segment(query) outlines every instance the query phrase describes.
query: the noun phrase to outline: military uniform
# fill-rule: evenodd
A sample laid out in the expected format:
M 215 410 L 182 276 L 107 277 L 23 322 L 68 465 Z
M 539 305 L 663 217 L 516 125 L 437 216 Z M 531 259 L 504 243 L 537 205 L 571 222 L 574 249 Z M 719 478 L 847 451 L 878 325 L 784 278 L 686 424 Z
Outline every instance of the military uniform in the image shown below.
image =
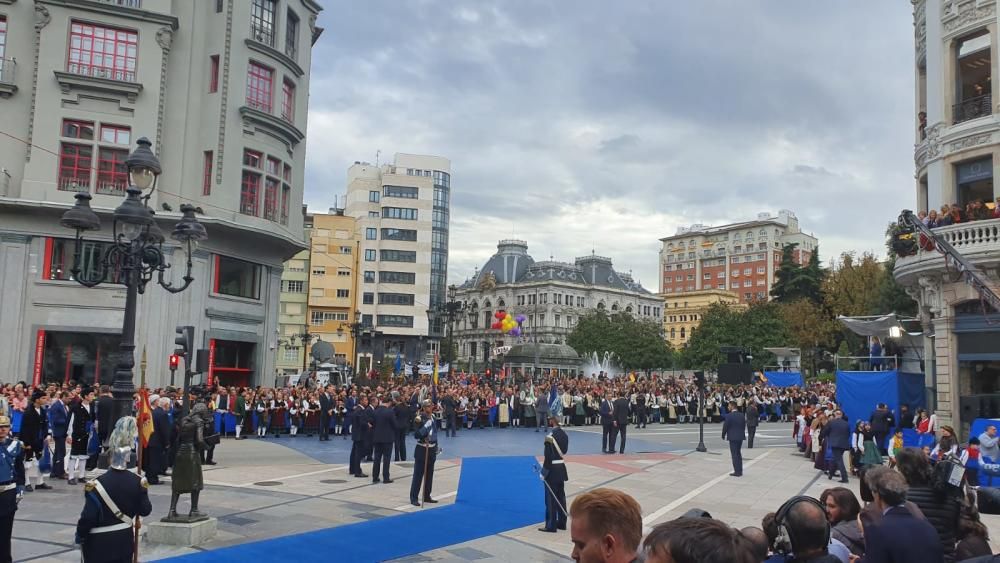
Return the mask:
M 128 470 L 113 468 L 97 479 L 85 485 L 85 504 L 76 528 L 76 543 L 81 544 L 84 563 L 131 563 L 134 546 L 133 524 L 136 516 L 148 516 L 152 510 L 145 479 Z
M 433 481 L 434 466 L 438 449 L 437 432 L 433 416 L 424 415 L 414 435 L 417 441 L 414 454 L 414 471 L 411 484 L 410 495 L 411 504 L 419 506 L 418 495 L 423 484 L 423 502 L 436 503 L 431 497 Z M 425 464 L 426 466 L 426 478 L 425 475 Z
M 567 517 L 565 510 L 566 505 L 565 488 L 565 483 L 568 479 L 568 475 L 563 457 L 568 450 L 568 437 L 561 427 L 555 426 L 550 435 L 546 437 L 544 448 L 543 477 L 547 486 L 545 492 L 545 507 L 546 511 L 545 526 L 541 531 L 554 532 L 558 529 L 566 530 Z
M 23 444 L 18 440 L 9 436 L 4 441 L 0 442 L 0 563 L 12 562 L 11 547 L 11 539 L 14 517 L 18 503 L 22 495 L 25 481 L 24 460 L 24 451 Z M 0 416 L 0 426 L 10 427 L 10 419 L 6 416 Z

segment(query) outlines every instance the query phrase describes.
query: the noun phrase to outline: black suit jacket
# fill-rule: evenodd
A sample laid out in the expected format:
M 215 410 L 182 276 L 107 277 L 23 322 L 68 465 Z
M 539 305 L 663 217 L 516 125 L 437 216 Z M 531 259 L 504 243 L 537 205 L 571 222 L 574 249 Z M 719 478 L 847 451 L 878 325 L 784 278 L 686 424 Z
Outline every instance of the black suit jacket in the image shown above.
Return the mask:
M 610 424 L 613 419 L 612 412 L 613 414 L 613 405 L 611 401 L 607 399 L 601 399 L 599 410 L 602 424 Z
M 42 451 L 43 439 L 48 433 L 48 429 L 45 411 L 37 412 L 33 406 L 29 405 L 24 412 L 20 429 L 19 434 L 20 439 L 26 447 L 30 447 L 32 453 L 40 454 Z
M 364 408 L 360 405 L 356 405 L 354 411 L 350 415 L 352 441 L 359 442 L 363 441 L 367 430 L 367 417 Z
M 747 406 L 746 415 L 746 422 L 747 426 L 755 427 L 759 425 L 759 418 L 760 414 L 758 409 L 755 403 L 751 400 L 750 404 Z
M 568 480 L 568 474 L 566 468 L 565 463 L 552 463 L 562 459 L 552 441 L 556 443 L 563 454 L 568 453 L 568 435 L 559 427 L 555 427 L 550 436 L 546 437 L 544 448 L 544 458 L 543 469 L 546 470 L 545 477 L 546 481 L 551 483 L 564 482 Z
M 165 448 L 171 443 L 171 428 L 167 414 L 162 408 L 158 407 L 152 410 L 152 419 L 154 430 L 150 438 L 149 445 L 150 448 L 156 447 Z
M 727 413 L 724 420 L 722 430 L 722 439 L 732 441 L 742 441 L 746 439 L 746 420 L 744 414 L 738 411 Z
M 935 528 L 928 521 L 916 518 L 904 507 L 891 507 L 877 524 L 865 526 L 865 555 L 862 563 L 877 563 L 937 561 L 943 561 L 942 546 Z
M 332 398 L 325 393 L 321 393 L 319 397 L 320 415 L 326 417 L 329 410 L 333 409 L 333 403 Z
M 888 410 L 876 409 L 871 415 L 869 420 L 873 434 L 887 434 L 894 422 L 892 415 Z
M 395 415 L 397 434 L 399 430 L 406 430 L 410 428 L 411 423 L 413 416 L 410 407 L 406 403 L 401 402 L 394 405 L 393 410 Z
M 628 400 L 622 397 L 615 400 L 613 404 L 613 413 L 612 417 L 614 421 L 618 423 L 619 427 L 627 426 L 629 414 L 629 404 Z
M 108 438 L 113 429 L 114 423 L 113 414 L 114 402 L 113 397 L 107 396 L 99 396 L 96 401 L 98 432 L 99 437 L 102 442 Z
M 373 418 L 374 422 L 373 437 L 373 443 L 395 443 L 396 431 L 397 427 L 395 414 L 392 410 L 382 404 L 374 411 Z

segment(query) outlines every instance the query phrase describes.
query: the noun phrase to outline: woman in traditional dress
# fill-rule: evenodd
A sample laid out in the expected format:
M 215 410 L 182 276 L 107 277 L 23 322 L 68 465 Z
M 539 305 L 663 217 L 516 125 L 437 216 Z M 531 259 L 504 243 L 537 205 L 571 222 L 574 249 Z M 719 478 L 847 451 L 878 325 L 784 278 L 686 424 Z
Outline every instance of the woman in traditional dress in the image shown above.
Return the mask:
M 262 389 L 258 394 L 258 397 L 255 408 L 257 415 L 257 436 L 260 438 L 266 437 L 267 431 L 270 421 L 270 411 L 269 406 L 271 401 L 268 394 L 264 393 Z
M 683 396 L 677 394 L 674 399 L 674 405 L 678 422 L 679 423 L 686 423 L 688 413 L 687 408 L 687 404 Z
M 874 434 L 869 423 L 865 423 L 863 431 L 863 449 L 862 456 L 860 461 L 862 465 L 869 466 L 877 466 L 882 465 L 882 457 L 876 444 Z
M 521 396 L 516 387 L 511 395 L 510 401 L 511 409 L 511 425 L 514 427 L 519 427 L 520 425 L 522 411 Z
M 295 394 L 293 393 L 285 402 L 289 415 L 290 423 L 289 432 L 290 436 L 296 436 L 300 427 L 302 427 L 304 422 L 301 410 L 302 406 Z
M 498 423 L 501 428 L 506 428 L 510 423 L 510 397 L 505 389 L 501 397 L 501 400 L 497 402 L 497 411 Z
M 812 448 L 814 456 L 814 468 L 821 471 L 826 471 L 828 465 L 826 459 L 827 439 L 821 437 L 823 429 L 829 421 L 825 414 L 821 414 L 814 421 L 812 428 Z
M 573 396 L 574 404 L 573 426 L 583 426 L 586 415 L 586 410 L 584 404 L 584 397 L 578 392 Z
M 287 428 L 287 419 L 286 414 L 287 410 L 284 398 L 284 393 L 277 391 L 270 403 L 271 415 L 271 421 L 270 428 L 273 432 L 275 438 L 280 438 L 281 432 Z

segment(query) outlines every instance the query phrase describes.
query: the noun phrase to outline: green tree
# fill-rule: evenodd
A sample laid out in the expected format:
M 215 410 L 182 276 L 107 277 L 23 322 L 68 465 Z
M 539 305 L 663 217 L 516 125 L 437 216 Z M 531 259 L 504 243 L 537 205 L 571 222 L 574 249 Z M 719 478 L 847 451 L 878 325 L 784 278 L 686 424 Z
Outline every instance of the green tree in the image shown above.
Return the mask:
M 829 348 L 834 344 L 834 339 L 840 330 L 839 324 L 829 316 L 825 308 L 807 299 L 801 299 L 794 302 L 780 305 L 781 315 L 789 335 L 790 342 L 800 349 L 802 355 L 801 360 L 803 366 L 815 366 L 820 358 L 822 350 Z
M 918 304 L 894 278 L 895 258 L 890 258 L 884 265 L 885 273 L 879 286 L 875 306 L 876 314 L 883 314 L 894 313 L 907 316 L 915 316 L 918 311 Z
M 652 320 L 634 318 L 631 314 L 623 313 L 608 314 L 604 311 L 597 310 L 581 317 L 567 339 L 567 344 L 574 348 L 581 356 L 588 356 L 595 351 L 599 356 L 609 351 L 616 356 L 621 367 L 628 370 L 648 370 L 671 367 L 674 363 L 674 355 L 669 345 L 664 338 L 662 325 Z
M 886 272 L 884 267 L 873 254 L 866 252 L 859 258 L 852 253 L 843 253 L 823 284 L 823 301 L 832 316 L 860 316 L 876 314 L 879 290 Z
M 751 363 L 752 367 L 758 370 L 774 362 L 773 354 L 763 351 L 765 347 L 787 346 L 789 341 L 787 330 L 778 307 L 775 303 L 757 302 L 744 311 L 721 304 L 712 304 L 705 313 L 698 328 L 692 334 L 682 351 L 682 364 L 689 369 L 716 369 L 725 359 L 720 350 L 722 346 L 739 346 L 750 349 L 753 356 Z
M 821 287 L 826 274 L 820 263 L 819 258 L 818 248 L 814 249 L 805 268 L 796 261 L 795 254 L 798 244 L 788 244 L 783 247 L 781 261 L 775 276 L 775 281 L 771 293 L 774 300 L 780 303 L 788 303 L 803 299 L 808 299 L 816 304 L 821 302 Z

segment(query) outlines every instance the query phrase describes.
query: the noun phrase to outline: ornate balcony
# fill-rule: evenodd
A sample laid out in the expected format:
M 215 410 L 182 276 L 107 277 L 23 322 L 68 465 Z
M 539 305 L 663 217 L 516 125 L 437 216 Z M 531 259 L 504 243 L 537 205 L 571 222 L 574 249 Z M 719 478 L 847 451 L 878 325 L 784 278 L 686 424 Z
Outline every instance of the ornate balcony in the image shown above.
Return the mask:
M 951 225 L 934 229 L 935 234 L 940 235 L 968 260 L 985 273 L 1000 267 L 1000 219 L 991 219 Z M 895 276 L 902 285 L 916 285 L 920 276 L 933 273 L 940 274 L 945 273 L 946 265 L 944 255 L 928 244 L 920 244 L 916 254 L 896 259 Z M 946 266 L 954 272 L 954 266 Z
M 12 58 L 4 58 L 0 57 L 0 97 L 6 98 L 11 96 L 17 91 L 17 87 L 15 81 L 16 61 Z
M 992 98 L 991 93 L 967 99 L 953 105 L 953 123 L 956 124 L 981 117 L 987 116 L 992 114 Z

